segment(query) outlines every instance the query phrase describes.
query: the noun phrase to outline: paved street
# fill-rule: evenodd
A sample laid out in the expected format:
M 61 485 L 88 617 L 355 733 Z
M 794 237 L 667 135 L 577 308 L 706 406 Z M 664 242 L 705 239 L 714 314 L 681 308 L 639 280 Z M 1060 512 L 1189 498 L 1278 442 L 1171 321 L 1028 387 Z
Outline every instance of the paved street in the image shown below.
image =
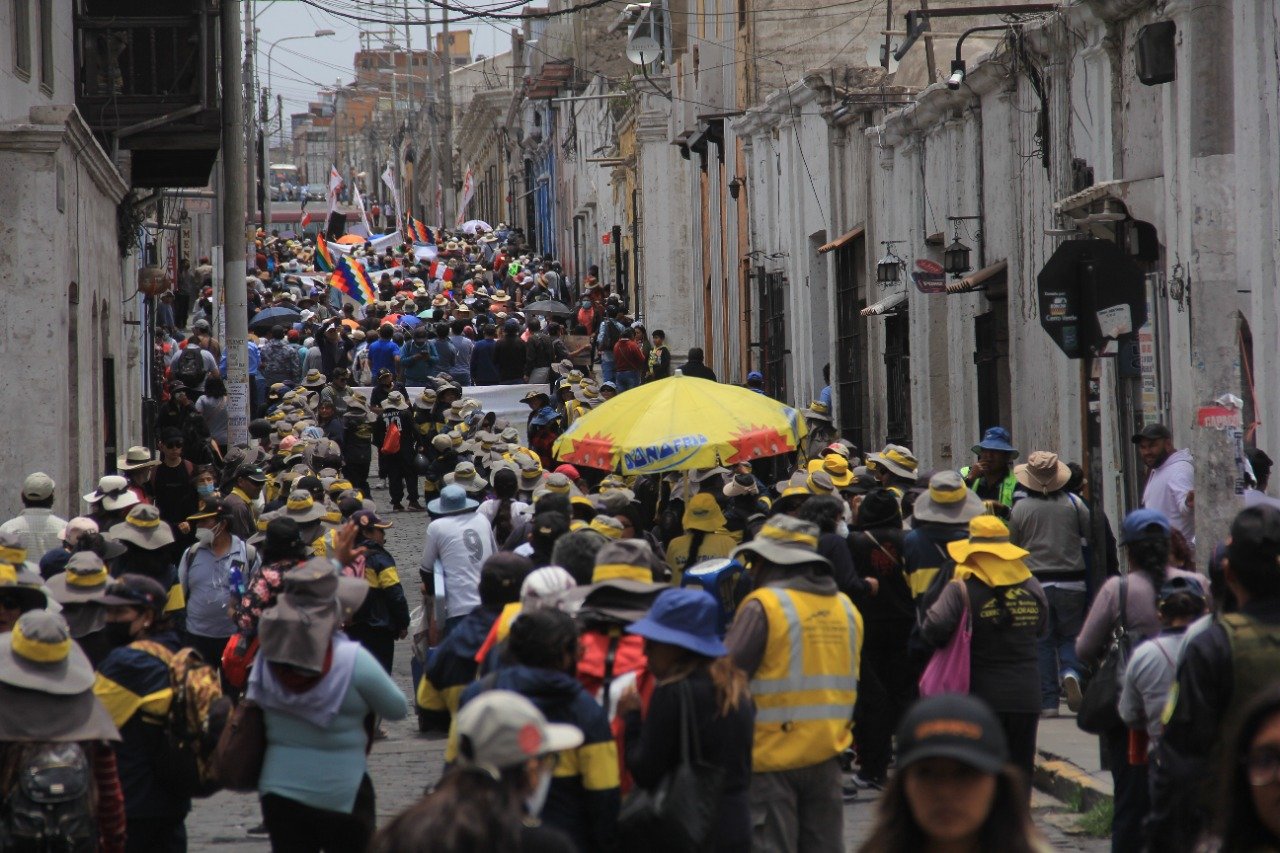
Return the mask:
M 417 733 L 416 719 L 412 714 L 403 721 L 386 724 L 389 739 L 375 743 L 371 757 L 371 774 L 376 788 L 379 822 L 384 822 L 418 798 L 426 786 L 437 779 L 443 768 L 444 739 Z M 250 837 L 246 830 L 260 823 L 258 801 L 255 795 L 223 793 L 197 803 L 187 823 L 191 852 L 260 853 L 270 849 L 265 836 Z M 388 537 L 388 548 L 397 559 L 411 608 L 420 603 L 416 567 L 427 515 L 403 513 L 388 516 L 396 522 Z M 1045 832 L 1055 850 L 1109 850 L 1109 841 L 1065 834 L 1060 827 L 1074 820 L 1062 804 L 1037 792 L 1033 801 L 1037 825 Z M 866 795 L 845 807 L 845 845 L 852 850 L 864 839 L 874 819 L 875 799 Z M 408 642 L 402 640 L 397 649 L 394 674 L 407 696 L 411 696 Z M 375 480 L 374 498 L 381 510 L 389 506 L 388 495 Z

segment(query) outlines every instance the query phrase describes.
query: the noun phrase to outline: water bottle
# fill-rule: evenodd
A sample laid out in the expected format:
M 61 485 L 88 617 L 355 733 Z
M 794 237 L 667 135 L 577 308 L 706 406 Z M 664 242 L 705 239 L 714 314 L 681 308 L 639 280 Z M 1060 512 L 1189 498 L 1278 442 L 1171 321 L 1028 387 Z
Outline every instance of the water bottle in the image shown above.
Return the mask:
M 229 583 L 232 593 L 237 596 L 243 595 L 244 591 L 243 584 L 244 579 L 241 567 L 238 563 L 233 563 L 229 576 Z

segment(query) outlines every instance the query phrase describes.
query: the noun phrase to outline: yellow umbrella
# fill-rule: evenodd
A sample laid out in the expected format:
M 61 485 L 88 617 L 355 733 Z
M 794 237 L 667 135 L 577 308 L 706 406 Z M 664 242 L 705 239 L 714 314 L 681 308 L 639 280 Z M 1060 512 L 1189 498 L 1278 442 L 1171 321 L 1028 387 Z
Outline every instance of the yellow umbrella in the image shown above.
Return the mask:
M 808 431 L 798 411 L 748 389 L 679 375 L 627 390 L 578 419 L 556 442 L 552 451 L 561 461 L 634 475 L 729 465 L 795 451 Z

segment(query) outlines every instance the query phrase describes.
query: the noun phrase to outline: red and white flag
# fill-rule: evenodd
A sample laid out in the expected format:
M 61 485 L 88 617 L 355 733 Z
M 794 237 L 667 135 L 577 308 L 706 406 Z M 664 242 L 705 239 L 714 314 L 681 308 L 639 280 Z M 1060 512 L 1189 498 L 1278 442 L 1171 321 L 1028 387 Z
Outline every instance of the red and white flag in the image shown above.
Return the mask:
M 464 178 L 455 226 L 461 226 L 466 219 L 466 210 L 474 195 L 474 177 L 472 168 L 468 167 Z
M 328 187 L 329 210 L 332 212 L 336 210 L 338 202 L 338 195 L 343 185 L 343 181 L 340 174 L 335 166 L 331 165 Z
M 435 219 L 437 226 L 442 228 L 444 223 L 442 206 L 443 190 L 442 184 L 438 181 L 435 196 L 435 208 L 436 215 Z

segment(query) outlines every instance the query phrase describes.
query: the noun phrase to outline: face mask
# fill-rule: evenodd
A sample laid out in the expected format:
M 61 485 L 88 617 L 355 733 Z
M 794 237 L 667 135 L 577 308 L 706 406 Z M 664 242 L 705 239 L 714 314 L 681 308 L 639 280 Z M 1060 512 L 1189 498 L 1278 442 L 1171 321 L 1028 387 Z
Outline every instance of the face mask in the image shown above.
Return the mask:
M 107 622 L 104 627 L 105 635 L 111 647 L 116 648 L 129 644 L 133 639 L 131 629 L 133 623 L 127 622 Z
M 197 528 L 194 532 L 195 539 L 198 544 L 206 546 L 211 545 L 215 537 L 215 530 L 208 528 Z
M 546 803 L 552 778 L 552 770 L 548 768 L 542 771 L 535 789 L 525 801 L 526 808 L 529 815 L 533 817 L 538 817 Z
M 847 538 L 849 534 L 849 530 L 848 526 L 844 521 L 840 521 L 836 527 L 836 534 L 842 538 Z
M 214 495 L 216 488 L 214 483 L 206 483 L 197 485 L 196 489 L 199 496 L 203 498 L 208 498 Z

